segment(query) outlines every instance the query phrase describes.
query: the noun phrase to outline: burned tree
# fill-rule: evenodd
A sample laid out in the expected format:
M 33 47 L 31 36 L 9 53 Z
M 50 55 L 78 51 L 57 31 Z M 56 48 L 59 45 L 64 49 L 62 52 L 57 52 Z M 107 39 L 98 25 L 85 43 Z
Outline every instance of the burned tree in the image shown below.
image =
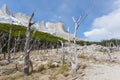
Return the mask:
M 24 66 L 24 75 L 27 76 L 30 74 L 30 70 L 29 72 L 30 67 L 33 68 L 32 63 L 29 56 L 31 48 L 30 47 L 30 34 L 31 26 L 35 23 L 31 21 L 33 20 L 32 19 L 34 15 L 34 12 L 33 12 L 29 20 L 28 26 L 26 32 L 26 36 L 25 49 L 24 47 L 25 53 Z

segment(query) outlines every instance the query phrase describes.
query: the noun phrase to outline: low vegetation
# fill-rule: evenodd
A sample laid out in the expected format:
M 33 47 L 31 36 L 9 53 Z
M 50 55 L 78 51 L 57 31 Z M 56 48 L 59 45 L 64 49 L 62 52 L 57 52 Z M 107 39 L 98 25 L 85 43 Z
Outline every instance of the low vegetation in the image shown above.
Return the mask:
M 64 41 L 65 41 L 63 38 L 57 37 L 47 33 L 37 31 L 35 35 L 35 39 L 39 39 L 43 41 L 49 41 L 47 42 L 57 43 L 58 41 L 58 39 Z M 12 37 L 17 37 L 19 32 L 20 31 L 21 31 L 20 36 L 22 38 L 24 38 L 26 33 L 26 27 L 19 25 L 14 25 L 13 23 L 12 28 Z M 0 32 L 6 33 L 7 37 L 9 33 L 9 30 L 10 24 L 2 23 L 0 23 Z M 31 31 L 31 36 L 33 32 L 33 28 Z
M 76 43 L 82 45 L 80 46 L 88 45 L 97 44 L 98 45 L 107 46 L 106 42 L 107 43 L 111 43 L 111 46 L 117 46 L 118 43 L 120 43 L 120 39 L 111 39 L 109 40 L 103 40 L 99 42 L 93 42 L 81 40 L 76 41 Z M 71 42 L 73 42 L 72 40 Z M 108 46 L 109 46 L 109 45 L 108 44 Z
M 56 46 L 61 44 L 58 43 L 58 40 L 62 40 L 64 43 L 65 39 L 58 37 L 52 35 L 47 33 L 36 31 L 36 32 L 33 38 L 35 42 L 36 41 L 38 43 L 40 44 L 38 45 L 44 46 L 40 48 L 45 48 L 45 46 L 46 44 L 48 49 L 49 47 L 50 49 L 51 45 L 55 47 L 58 47 Z M 20 37 L 20 41 L 17 42 L 21 43 L 18 48 L 22 47 L 21 48 L 21 50 L 23 50 L 25 42 L 26 27 L 18 25 L 16 25 L 12 24 L 12 28 L 11 39 L 11 45 L 9 46 L 14 47 L 16 39 L 17 39 L 20 32 L 20 36 L 18 37 Z M 7 50 L 7 42 L 9 34 L 9 32 L 10 24 L 2 23 L 0 23 L 0 33 L 1 39 L 0 40 L 3 40 L 1 41 L 0 42 L 0 46 L 4 46 L 2 45 L 6 44 L 2 50 L 2 52 L 6 52 Z M 32 36 L 34 29 L 31 29 L 30 35 L 32 40 Z M 33 43 L 31 40 L 31 45 Z M 1 37 L 4 35 L 4 38 Z

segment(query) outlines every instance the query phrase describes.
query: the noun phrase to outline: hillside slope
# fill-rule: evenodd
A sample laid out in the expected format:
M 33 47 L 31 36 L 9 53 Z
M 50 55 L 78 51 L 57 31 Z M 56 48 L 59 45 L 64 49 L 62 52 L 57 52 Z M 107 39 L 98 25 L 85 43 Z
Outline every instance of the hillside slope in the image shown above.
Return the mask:
M 56 43 L 58 42 L 58 39 L 65 41 L 64 39 L 57 37 L 54 36 L 50 34 L 42 32 L 37 31 L 35 35 L 35 39 L 38 39 L 49 42 Z M 18 25 L 12 25 L 12 37 L 17 37 L 20 30 L 21 34 L 20 32 L 20 37 L 25 38 L 26 28 L 26 27 Z M 9 26 L 11 25 L 4 23 L 0 23 L 0 32 L 3 32 L 7 34 L 8 36 L 9 32 Z M 31 30 L 31 35 L 33 31 L 34 30 Z

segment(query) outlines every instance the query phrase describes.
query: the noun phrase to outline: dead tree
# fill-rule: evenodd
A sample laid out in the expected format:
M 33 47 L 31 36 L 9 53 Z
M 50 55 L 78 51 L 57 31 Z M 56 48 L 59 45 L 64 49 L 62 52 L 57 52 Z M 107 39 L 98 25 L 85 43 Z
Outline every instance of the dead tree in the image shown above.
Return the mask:
M 56 47 L 57 49 L 56 50 L 57 55 L 58 53 L 58 43 L 57 41 Z
M 1 46 L 0 49 L 0 53 L 2 53 L 4 48 L 5 48 L 8 42 L 7 37 L 6 39 L 6 34 L 4 32 L 0 38 L 0 42 Z M 6 54 L 4 52 L 4 59 L 6 59 Z
M 15 38 L 15 42 L 14 49 L 14 55 L 16 55 L 16 51 L 18 48 L 18 46 L 20 42 L 20 35 L 21 31 L 19 31 L 18 36 L 19 37 Z
M 30 52 L 30 34 L 31 26 L 35 23 L 31 21 L 33 20 L 32 19 L 34 15 L 34 12 L 33 12 L 29 20 L 28 26 L 26 32 L 26 36 L 25 49 L 24 47 L 25 53 L 24 66 L 24 75 L 27 76 L 31 73 L 29 71 L 30 67 L 33 68 L 32 63 L 29 56 Z
M 109 61 L 113 62 L 111 61 L 113 61 L 112 57 L 110 53 L 110 48 L 108 47 L 103 47 L 104 53 L 108 55 L 109 59 Z
M 62 48 L 62 64 L 63 66 L 65 62 L 65 58 L 64 49 L 64 45 L 62 40 L 59 40 L 61 44 Z
M 120 44 L 118 43 L 120 43 L 117 39 L 116 41 L 116 47 L 119 52 L 120 48 Z
M 72 56 L 70 52 L 70 35 L 69 26 L 68 28 L 68 53 L 70 54 L 70 58 Z
M 73 20 L 75 24 L 74 39 L 74 43 L 75 55 L 75 61 L 72 60 L 72 55 L 71 58 L 71 64 L 72 70 L 75 74 L 78 68 L 78 56 L 76 44 L 76 36 L 78 28 L 79 28 L 80 20 L 81 17 L 80 17 L 76 19 L 73 17 Z M 74 64 L 74 62 L 75 62 L 75 63 Z
M 11 56 L 10 47 L 11 40 L 12 28 L 12 24 L 10 24 L 9 35 L 8 40 L 8 44 L 7 49 L 8 53 L 7 62 L 10 63 Z

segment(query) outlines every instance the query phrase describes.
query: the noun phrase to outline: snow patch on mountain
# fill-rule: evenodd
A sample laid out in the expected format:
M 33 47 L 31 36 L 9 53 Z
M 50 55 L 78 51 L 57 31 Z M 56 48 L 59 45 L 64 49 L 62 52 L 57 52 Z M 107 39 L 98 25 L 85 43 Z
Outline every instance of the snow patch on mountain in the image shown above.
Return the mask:
M 15 13 L 15 18 L 19 20 L 20 21 L 22 25 L 27 26 L 28 25 L 28 21 L 30 18 L 31 17 L 27 15 L 22 13 L 17 13 L 16 15 Z
M 55 36 L 61 37 L 65 39 L 69 39 L 68 38 L 69 33 L 67 32 L 63 23 L 61 22 L 52 23 L 50 22 L 44 23 L 46 22 L 42 21 L 40 22 L 39 22 L 34 25 L 37 30 L 44 32 L 49 33 Z M 73 37 L 73 34 L 70 34 L 70 38 L 72 41 Z
M 60 38 L 68 39 L 68 37 L 69 33 L 67 32 L 63 23 L 61 22 L 52 23 L 50 22 L 45 23 L 44 21 L 40 21 L 42 22 L 38 22 L 33 25 L 33 27 L 39 31 L 49 33 L 55 36 L 62 37 Z M 28 22 L 30 18 L 31 17 L 27 15 L 22 13 L 16 13 L 15 16 L 12 12 L 12 11 L 9 10 L 6 4 L 4 4 L 2 8 L 0 10 L 0 23 L 11 23 L 12 21 L 13 24 L 26 26 L 27 27 L 28 26 Z M 70 38 L 72 41 L 73 37 L 73 34 L 70 34 Z
M 7 16 L 13 16 L 13 15 L 12 11 L 8 10 L 7 5 L 5 3 L 2 7 L 2 9 L 0 11 L 0 15 Z

